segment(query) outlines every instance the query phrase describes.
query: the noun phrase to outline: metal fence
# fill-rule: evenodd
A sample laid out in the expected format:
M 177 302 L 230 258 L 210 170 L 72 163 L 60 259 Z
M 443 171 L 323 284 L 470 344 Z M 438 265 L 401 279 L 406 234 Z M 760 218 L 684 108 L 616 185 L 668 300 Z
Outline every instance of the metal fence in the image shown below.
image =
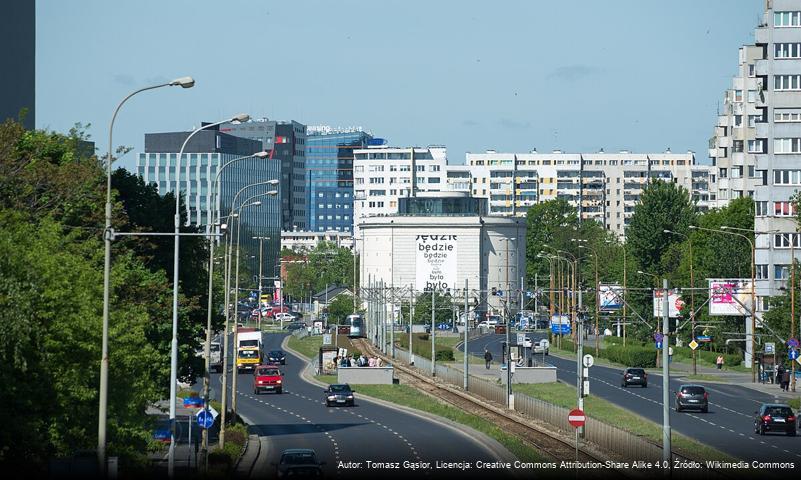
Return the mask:
M 301 329 L 297 329 L 292 332 L 292 335 L 299 339 L 309 336 L 309 333 L 306 328 L 299 328 Z

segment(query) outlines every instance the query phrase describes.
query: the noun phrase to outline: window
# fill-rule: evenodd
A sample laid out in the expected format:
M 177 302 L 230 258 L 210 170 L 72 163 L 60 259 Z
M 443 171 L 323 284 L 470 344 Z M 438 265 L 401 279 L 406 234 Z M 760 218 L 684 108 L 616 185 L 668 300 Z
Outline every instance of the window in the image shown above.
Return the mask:
M 382 177 L 372 177 L 369 179 L 369 183 L 372 184 L 383 184 L 384 182 L 384 178 Z
M 768 214 L 768 201 L 756 201 L 755 204 L 755 216 L 767 216 Z
M 797 58 L 801 58 L 801 43 L 775 43 L 775 58 L 778 59 Z
M 775 111 L 774 116 L 774 120 L 781 123 L 788 122 L 801 122 L 801 112 L 793 112 L 779 111 Z
M 749 64 L 748 67 L 748 76 L 750 77 L 754 77 L 755 75 L 755 65 L 753 64 Z
M 390 172 L 394 172 L 398 170 L 398 166 L 393 164 L 389 166 L 389 170 Z
M 801 236 L 797 233 L 781 233 L 777 234 L 774 234 L 774 248 L 791 248 L 791 239 L 795 245 L 795 248 L 799 248 L 801 246 L 801 242 L 798 241 L 801 240 Z
M 747 101 L 750 103 L 754 103 L 756 100 L 756 90 L 748 90 L 747 95 Z
M 801 185 L 801 170 L 773 170 L 774 178 L 774 185 Z
M 780 11 L 778 12 L 774 12 L 774 27 L 797 27 L 801 26 L 801 11 Z
M 384 170 L 384 165 L 369 165 L 369 167 L 368 167 L 370 172 L 383 172 Z
M 756 123 L 758 123 L 762 122 L 762 118 L 761 115 L 748 115 L 748 127 L 754 128 Z
M 774 154 L 786 154 L 801 153 L 801 138 L 774 138 Z
M 796 212 L 795 206 L 792 202 L 786 201 L 779 201 L 774 203 L 774 216 L 782 216 L 787 217 L 794 216 Z
M 357 172 L 362 172 L 364 171 L 364 167 L 362 165 L 358 165 L 354 167 L 354 171 Z
M 768 279 L 768 265 L 766 264 L 757 264 L 759 265 L 755 265 L 755 269 L 756 279 L 759 280 L 763 280 Z
M 774 265 L 774 280 L 786 280 L 789 276 L 789 265 L 780 265 L 776 264 L 778 265 Z
M 429 177 L 428 182 L 429 183 L 440 183 L 440 178 L 438 177 Z
M 439 172 L 440 170 L 440 165 L 432 165 L 430 166 L 429 167 L 429 171 L 432 172 Z
M 742 125 L 743 115 L 734 115 L 734 127 L 742 127 Z
M 734 140 L 733 145 L 733 152 L 737 153 L 739 152 L 743 152 L 744 146 L 744 141 L 742 140 Z
M 792 90 L 794 91 L 801 90 L 801 75 L 774 75 L 774 89 L 777 91 L 785 91 Z
M 743 100 L 743 91 L 741 90 L 735 90 L 734 99 L 735 102 L 742 102 Z
M 731 178 L 741 178 L 742 176 L 742 166 L 735 166 L 731 168 Z
M 765 147 L 766 147 L 766 143 L 764 139 L 756 139 L 752 140 L 748 140 L 748 153 L 767 153 Z
M 727 178 L 727 172 L 728 172 L 727 168 L 720 168 L 719 171 L 719 178 Z

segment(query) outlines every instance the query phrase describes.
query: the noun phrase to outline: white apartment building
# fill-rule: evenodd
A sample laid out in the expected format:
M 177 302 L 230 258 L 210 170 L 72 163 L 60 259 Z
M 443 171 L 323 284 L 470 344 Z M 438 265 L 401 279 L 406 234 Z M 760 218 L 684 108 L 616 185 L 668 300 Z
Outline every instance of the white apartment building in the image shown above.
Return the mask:
M 323 231 L 285 231 L 281 232 L 281 249 L 286 249 L 298 251 L 309 251 L 313 249 L 322 242 L 329 242 L 333 243 L 338 247 L 353 249 L 353 237 L 349 232 L 345 232 L 333 230 Z
M 442 146 L 416 147 L 389 147 L 382 145 L 354 150 L 353 174 L 354 182 L 354 205 L 353 214 L 354 238 L 360 238 L 359 224 L 366 217 L 391 215 L 398 212 L 398 199 L 421 192 L 441 191 L 445 189 L 445 177 L 447 158 L 446 148 Z M 358 241 L 355 247 L 359 248 Z
M 624 151 L 617 153 L 566 153 L 559 151 L 548 153 L 500 153 L 490 150 L 481 154 L 467 153 L 466 165 L 448 166 L 446 175 L 447 189 L 454 191 L 469 191 L 473 196 L 487 198 L 491 215 L 524 216 L 533 204 L 562 197 L 579 210 L 583 219 L 594 219 L 622 238 L 646 182 L 651 178 L 674 182 L 686 188 L 701 209 L 707 209 L 714 196 L 710 191 L 710 183 L 715 183 L 708 166 L 695 164 L 694 152 L 637 154 Z

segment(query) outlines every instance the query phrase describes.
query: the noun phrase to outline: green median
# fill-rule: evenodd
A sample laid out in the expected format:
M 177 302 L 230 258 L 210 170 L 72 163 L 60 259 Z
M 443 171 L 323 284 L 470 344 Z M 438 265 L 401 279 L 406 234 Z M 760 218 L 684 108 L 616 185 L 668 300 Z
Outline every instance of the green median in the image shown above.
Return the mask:
M 662 445 L 662 426 L 603 399 L 590 395 L 584 399 L 584 410 L 587 416 L 645 438 L 657 444 Z M 558 382 L 549 384 L 518 384 L 514 385 L 515 392 L 523 393 L 537 399 L 569 409 L 575 408 L 576 400 L 576 388 L 571 386 Z M 683 435 L 672 432 L 672 450 L 693 459 L 736 461 L 735 458 Z

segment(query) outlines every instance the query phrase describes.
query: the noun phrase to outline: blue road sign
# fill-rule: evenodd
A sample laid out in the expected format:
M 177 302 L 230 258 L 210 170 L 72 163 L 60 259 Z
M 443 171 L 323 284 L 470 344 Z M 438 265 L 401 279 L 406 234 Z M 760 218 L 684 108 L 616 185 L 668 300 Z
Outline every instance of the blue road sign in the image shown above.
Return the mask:
M 799 354 L 798 350 L 794 349 L 790 349 L 788 352 L 788 358 L 791 360 L 795 360 L 798 358 Z
M 203 399 L 199 397 L 194 396 L 190 396 L 183 399 L 183 403 L 184 407 L 191 408 L 199 408 L 203 406 Z
M 526 294 L 527 298 L 532 298 L 534 297 L 534 293 L 530 291 L 526 291 Z
M 206 410 L 201 410 L 197 415 L 197 422 L 200 427 L 207 429 L 211 427 L 214 423 L 214 417 L 211 412 Z
M 498 296 L 502 297 L 503 295 L 503 291 L 501 290 L 497 290 L 496 292 L 496 296 Z
M 798 339 L 794 338 L 790 338 L 787 342 L 787 346 L 791 348 L 799 348 L 799 343 Z
M 661 341 L 657 341 L 656 343 L 655 341 L 656 348 L 661 350 L 663 347 L 663 342 Z
M 656 332 L 653 337 L 654 339 L 657 343 L 661 343 L 663 340 L 663 335 L 664 334 Z

